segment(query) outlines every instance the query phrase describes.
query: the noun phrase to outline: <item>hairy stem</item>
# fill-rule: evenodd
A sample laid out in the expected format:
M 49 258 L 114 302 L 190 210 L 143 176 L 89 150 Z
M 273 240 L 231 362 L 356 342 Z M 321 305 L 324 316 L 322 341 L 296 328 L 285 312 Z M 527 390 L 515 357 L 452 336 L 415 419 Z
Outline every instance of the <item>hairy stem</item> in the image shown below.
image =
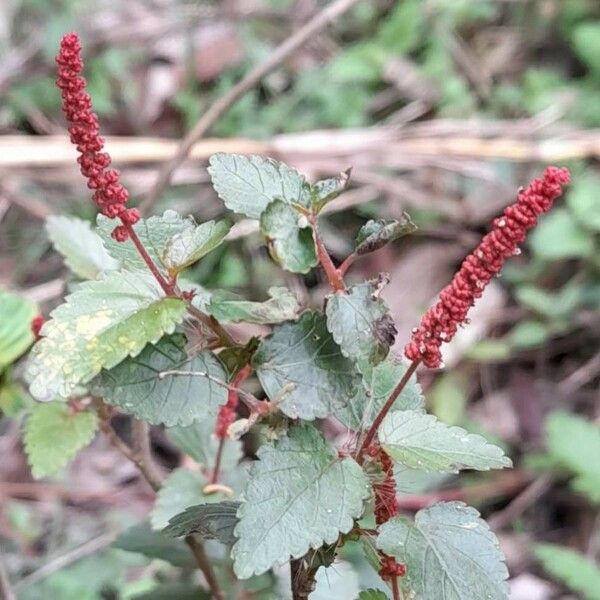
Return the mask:
M 214 571 L 206 554 L 203 545 L 192 535 L 185 536 L 185 542 L 190 548 L 200 569 L 204 575 L 214 600 L 225 600 L 225 596 L 221 590 Z
M 334 291 L 345 291 L 346 289 L 345 283 L 342 274 L 335 266 L 321 238 L 316 221 L 316 216 L 310 219 L 313 229 L 313 235 L 319 261 L 324 270 L 330 285 Z
M 313 590 L 315 586 L 315 570 L 306 568 L 304 564 L 303 558 L 299 558 L 290 561 L 291 573 L 291 587 L 293 600 L 308 600 L 310 594 Z
M 338 268 L 337 270 L 341 276 L 344 276 L 351 265 L 355 262 L 358 257 L 357 253 L 352 253 L 344 260 Z
M 359 464 L 362 464 L 363 456 L 366 449 L 370 446 L 383 420 L 395 402 L 398 397 L 405 387 L 421 361 L 415 359 L 410 365 L 407 370 L 390 395 L 386 402 L 377 415 L 363 440 L 356 454 L 356 459 Z
M 220 468 L 225 444 L 226 440 L 225 438 L 219 438 L 219 444 L 216 455 L 215 461 L 210 480 L 210 483 L 214 484 L 218 482 Z
M 393 596 L 393 600 L 403 600 L 402 594 L 399 588 L 398 581 L 396 576 L 394 576 L 391 580 L 392 590 Z

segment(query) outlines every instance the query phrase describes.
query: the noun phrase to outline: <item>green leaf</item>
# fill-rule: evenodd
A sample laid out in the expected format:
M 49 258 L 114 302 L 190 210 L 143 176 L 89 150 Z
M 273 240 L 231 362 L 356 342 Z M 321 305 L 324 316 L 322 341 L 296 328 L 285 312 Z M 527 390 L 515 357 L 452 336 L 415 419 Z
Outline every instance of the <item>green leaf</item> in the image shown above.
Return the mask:
M 216 418 L 209 418 L 197 422 L 190 426 L 184 427 L 170 427 L 166 432 L 168 437 L 178 448 L 204 467 L 211 468 L 214 464 L 220 443 L 214 434 Z M 222 471 L 226 473 L 232 470 L 242 458 L 241 441 L 227 439 L 222 449 L 221 464 Z
M 150 558 L 164 560 L 176 566 L 188 568 L 193 568 L 197 566 L 193 557 L 189 549 L 183 541 L 169 538 L 163 535 L 159 532 L 153 531 L 148 521 L 145 521 L 127 529 L 117 537 L 112 546 L 130 552 L 142 554 Z
M 580 417 L 564 412 L 553 412 L 547 419 L 545 426 L 549 451 L 552 457 L 564 467 L 575 473 L 575 479 L 571 482 L 574 488 L 587 496 L 595 503 L 600 503 L 600 428 Z
M 344 357 L 326 327 L 325 315 L 307 310 L 296 323 L 287 323 L 274 327 L 272 335 L 262 340 L 253 361 L 259 380 L 268 397 L 273 401 L 279 401 L 282 412 L 292 418 L 311 420 L 328 416 L 337 407 L 344 405 L 360 385 L 360 378 L 350 361 Z
M 313 231 L 304 215 L 298 214 L 292 207 L 281 200 L 277 199 L 270 203 L 260 215 L 260 228 L 267 241 L 270 253 L 273 259 L 285 269 L 297 273 L 306 273 L 318 263 L 313 236 Z
M 381 525 L 376 547 L 407 566 L 406 576 L 412 589 L 419 598 L 443 598 L 447 600 L 505 600 L 509 597 L 506 581 L 508 574 L 498 542 L 476 510 L 459 502 L 449 502 L 434 505 L 417 513 L 413 524 L 401 517 L 397 517 Z
M 596 74 L 600 74 L 600 23 L 593 20 L 587 20 L 577 25 L 573 31 L 573 48 L 581 60 Z
M 54 474 L 69 462 L 81 448 L 85 447 L 94 437 L 97 426 L 96 416 L 90 412 L 75 412 L 63 403 L 54 402 L 52 403 L 35 405 L 25 424 L 24 435 L 24 445 L 33 476 L 39 478 Z
M 534 320 L 528 319 L 520 322 L 513 328 L 509 335 L 511 345 L 516 348 L 529 348 L 541 345 L 547 340 L 550 334 L 549 327 L 544 323 Z
M 581 553 L 553 544 L 534 544 L 534 554 L 542 564 L 545 570 L 555 578 L 566 585 L 571 590 L 579 593 L 587 600 L 600 600 L 600 567 L 590 559 Z
M 193 228 L 187 228 L 173 236 L 168 242 L 164 250 L 162 262 L 171 272 L 178 272 L 194 263 L 220 245 L 229 231 L 231 226 L 226 221 L 210 221 Z
M 212 293 L 210 302 L 206 308 L 207 312 L 219 320 L 237 323 L 242 322 L 260 324 L 272 324 L 294 319 L 300 309 L 300 305 L 295 295 L 285 287 L 271 287 L 268 291 L 270 299 L 263 302 L 252 302 L 232 293 L 225 291 L 216 291 Z
M 417 230 L 416 225 L 411 221 L 410 216 L 404 212 L 400 220 L 386 220 L 382 219 L 374 220 L 369 220 L 366 224 L 362 226 L 357 236 L 355 244 L 355 253 L 359 255 L 367 254 L 378 250 L 387 244 L 403 236 L 410 234 Z
M 351 170 L 349 169 L 339 174 L 337 177 L 321 180 L 314 184 L 311 189 L 313 212 L 318 213 L 326 204 L 339 196 L 347 187 L 350 177 Z
M 363 375 L 363 387 L 352 396 L 348 404 L 337 407 L 334 416 L 350 429 L 357 431 L 369 427 L 406 371 L 407 367 L 395 358 L 391 356 L 377 366 L 368 368 Z M 425 401 L 415 375 L 413 375 L 394 403 L 392 410 L 406 410 L 424 412 Z
M 102 240 L 98 234 L 92 230 L 89 222 L 75 217 L 59 216 L 51 215 L 46 222 L 46 230 L 55 250 L 62 255 L 68 268 L 77 276 L 82 279 L 96 279 L 102 273 L 117 269 L 119 265 L 118 261 L 112 258 L 104 246 Z
M 290 205 L 296 205 L 304 209 L 309 208 L 311 203 L 310 187 L 303 176 L 293 169 L 272 159 L 253 155 L 246 156 L 233 154 L 218 153 L 210 157 L 208 171 L 211 177 L 214 189 L 230 210 L 258 219 L 269 203 L 276 199 Z
M 531 233 L 530 240 L 531 248 L 536 255 L 547 260 L 574 258 L 590 255 L 593 251 L 594 246 L 592 237 L 580 226 L 568 210 L 558 207 L 545 216 Z
M 37 309 L 34 303 L 19 296 L 0 289 L 0 372 L 25 352 L 34 341 L 31 325 L 32 320 L 37 313 Z
M 567 203 L 573 214 L 578 221 L 584 228 L 596 231 L 600 231 L 600 178 L 592 174 L 586 173 L 578 176 L 570 187 L 567 196 Z
M 462 469 L 488 470 L 494 468 L 510 467 L 512 463 L 500 448 L 487 442 L 482 436 L 471 434 L 459 427 L 451 427 L 439 421 L 432 415 L 411 411 L 393 411 L 386 416 L 379 430 L 379 439 L 383 447 L 393 459 L 408 467 L 424 471 L 441 472 L 457 472 Z
M 253 464 L 244 496 L 245 501 L 238 510 L 239 523 L 235 529 L 235 534 L 238 539 L 232 551 L 235 573 L 242 579 L 265 572 L 273 566 L 283 564 L 291 558 L 301 557 L 311 548 L 315 549 L 335 542 L 340 534 L 350 532 L 354 521 L 363 513 L 363 501 L 370 495 L 370 485 L 360 466 L 351 458 L 340 459 L 316 429 L 309 425 L 293 427 L 288 434 L 274 445 L 265 444 L 257 452 L 259 460 Z
M 317 571 L 315 578 L 315 589 L 309 596 L 309 600 L 355 599 L 359 593 L 359 581 L 358 576 L 352 565 L 345 561 L 337 561 L 329 567 L 321 566 Z
M 189 535 L 193 533 L 200 535 L 203 539 L 217 539 L 223 544 L 231 546 L 235 542 L 234 529 L 238 522 L 237 512 L 241 502 L 222 501 L 210 504 L 206 503 L 188 507 L 185 511 L 174 516 L 169 520 L 169 524 L 162 532 L 165 536 L 174 537 L 180 537 Z
M 151 274 L 113 271 L 104 275 L 102 279 L 82 283 L 51 315 L 52 319 L 44 325 L 42 331 L 43 337 L 34 347 L 31 353 L 27 373 L 31 385 L 30 390 L 33 396 L 39 400 L 48 400 L 58 395 L 68 397 L 78 384 L 86 384 L 104 368 L 110 369 L 127 357 L 139 354 L 148 342 L 155 343 L 166 333 L 172 333 L 176 325 L 183 319 L 186 309 L 185 301 L 175 298 L 167 298 Z
M 33 401 L 24 388 L 18 383 L 9 381 L 2 384 L 0 381 L 0 412 L 7 417 L 16 417 Z
M 519 286 L 516 291 L 517 300 L 522 304 L 544 316 L 550 319 L 568 318 L 577 307 L 581 300 L 583 290 L 581 286 L 577 284 L 567 284 L 560 289 L 549 292 L 532 285 L 527 285 Z
M 185 219 L 173 210 L 166 210 L 162 216 L 154 216 L 147 219 L 140 219 L 133 228 L 149 255 L 163 274 L 168 274 L 168 268 L 163 259 L 166 249 L 173 237 L 187 230 L 194 230 L 195 224 L 192 219 Z M 145 272 L 149 269 L 130 239 L 123 242 L 118 242 L 112 238 L 111 234 L 117 223 L 113 220 L 99 214 L 97 218 L 97 224 L 98 232 L 106 248 L 112 257 L 119 261 L 123 269 Z
M 193 583 L 169 582 L 157 585 L 149 591 L 132 597 L 128 596 L 131 600 L 211 600 L 212 595 L 204 590 L 199 589 L 197 584 Z
M 103 370 L 91 384 L 95 394 L 103 397 L 108 403 L 116 405 L 127 412 L 154 425 L 163 424 L 169 427 L 174 425 L 187 426 L 217 414 L 219 407 L 227 402 L 227 389 L 204 376 L 179 375 L 158 376 L 162 372 L 172 370 L 206 373 L 217 380 L 227 382 L 227 374 L 217 357 L 211 351 L 205 351 L 190 360 L 186 354 L 184 336 L 177 334 L 161 339 L 156 345 L 148 344 L 138 356 L 129 358 L 110 370 Z
M 394 340 L 397 332 L 394 322 L 384 301 L 379 297 L 380 285 L 374 282 L 367 282 L 352 287 L 346 292 L 339 292 L 328 297 L 326 311 L 328 328 L 343 354 L 359 364 L 359 369 L 364 370 L 366 364 L 376 365 L 385 359 Z
M 365 590 L 360 593 L 357 600 L 388 600 L 388 597 L 383 591 L 374 589 L 368 589 L 370 590 Z
M 200 473 L 183 468 L 178 468 L 170 474 L 159 491 L 151 515 L 151 524 L 154 530 L 161 530 L 169 524 L 170 519 L 182 512 L 189 507 L 202 503 L 209 503 L 218 502 L 223 499 L 223 495 L 219 493 L 204 494 L 203 490 L 209 481 Z

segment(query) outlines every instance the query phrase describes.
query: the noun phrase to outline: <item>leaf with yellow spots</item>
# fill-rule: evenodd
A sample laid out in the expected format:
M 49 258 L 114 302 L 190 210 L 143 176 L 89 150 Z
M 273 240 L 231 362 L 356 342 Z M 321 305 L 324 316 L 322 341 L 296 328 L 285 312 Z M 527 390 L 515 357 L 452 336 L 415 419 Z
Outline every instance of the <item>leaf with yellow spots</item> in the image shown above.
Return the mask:
M 113 271 L 108 273 L 101 279 L 83 283 L 51 315 L 51 319 L 42 328 L 42 339 L 33 347 L 26 372 L 32 394 L 37 400 L 48 401 L 57 396 L 67 397 L 73 393 L 78 385 L 87 383 L 104 368 L 110 369 L 127 357 L 139 354 L 147 343 L 155 343 L 164 335 L 173 332 L 177 324 L 183 319 L 186 309 L 185 301 L 175 298 L 167 298 L 152 276 L 146 273 Z
M 56 402 L 42 405 L 36 404 L 25 424 L 24 439 L 25 449 L 34 478 L 39 478 L 53 474 L 67 464 L 81 448 L 85 446 L 93 439 L 97 426 L 96 416 L 89 412 L 75 412 L 67 404 Z

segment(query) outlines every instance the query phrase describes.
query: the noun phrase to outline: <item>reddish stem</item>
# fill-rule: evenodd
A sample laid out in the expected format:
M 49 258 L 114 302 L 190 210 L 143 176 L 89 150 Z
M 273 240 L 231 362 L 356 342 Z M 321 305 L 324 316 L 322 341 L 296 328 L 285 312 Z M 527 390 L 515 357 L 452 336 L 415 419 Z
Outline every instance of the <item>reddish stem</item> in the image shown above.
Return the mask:
M 383 420 L 410 379 L 420 362 L 420 360 L 414 360 L 410 365 L 405 373 L 390 395 L 388 399 L 374 420 L 356 454 L 356 461 L 362 465 L 363 455 L 365 451 L 371 444 Z
M 223 452 L 226 438 L 219 438 L 219 444 L 215 458 L 215 462 L 210 480 L 210 483 L 215 484 L 218 482 L 220 468 L 221 466 Z
M 345 283 L 342 275 L 338 269 L 335 266 L 320 236 L 317 225 L 316 218 L 313 217 L 310 221 L 312 225 L 315 244 L 319 261 L 324 270 L 330 285 L 334 291 L 345 291 L 346 289 Z
M 393 600 L 401 600 L 400 592 L 398 584 L 397 578 L 398 577 L 394 576 L 391 579 L 392 590 L 393 596 Z
M 351 265 L 355 262 L 358 257 L 358 255 L 354 253 L 352 253 L 347 257 L 337 269 L 338 273 L 342 276 L 344 276 Z
M 174 284 L 167 281 L 160 272 L 137 235 L 132 225 L 124 221 L 122 222 L 127 231 L 129 236 L 142 258 L 157 281 L 167 296 L 173 296 L 174 292 Z

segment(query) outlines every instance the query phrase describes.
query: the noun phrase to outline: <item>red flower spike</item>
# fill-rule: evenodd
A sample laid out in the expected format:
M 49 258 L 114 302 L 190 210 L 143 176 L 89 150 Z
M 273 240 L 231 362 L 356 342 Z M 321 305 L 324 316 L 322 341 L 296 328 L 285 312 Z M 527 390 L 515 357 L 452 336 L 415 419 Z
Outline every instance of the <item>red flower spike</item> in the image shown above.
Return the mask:
M 398 514 L 399 510 L 396 495 L 396 485 L 393 472 L 393 462 L 389 456 L 377 443 L 373 443 L 366 451 L 367 455 L 374 459 L 381 467 L 384 477 L 382 482 L 373 484 L 374 500 L 374 511 L 376 523 L 379 525 L 386 522 Z
M 37 341 L 41 338 L 40 333 L 42 327 L 44 323 L 44 316 L 41 314 L 39 314 L 33 318 L 31 322 L 31 330 L 35 338 L 35 341 Z
M 56 61 L 58 69 L 57 87 L 61 90 L 63 111 L 69 126 L 70 139 L 80 153 L 78 160 L 81 172 L 88 179 L 88 188 L 95 190 L 92 198 L 99 208 L 101 213 L 112 219 L 118 217 L 124 225 L 132 225 L 138 221 L 140 217 L 138 210 L 124 207 L 128 200 L 128 192 L 120 182 L 118 170 L 108 168 L 111 163 L 110 155 L 103 151 L 104 141 L 99 134 L 98 116 L 93 112 L 91 98 L 85 90 L 86 82 L 81 75 L 84 66 L 81 56 L 81 45 L 77 33 L 69 33 L 62 38 Z M 126 227 L 116 227 L 111 236 L 118 241 L 125 241 L 128 237 Z
M 435 369 L 441 365 L 441 343 L 450 341 L 456 333 L 458 326 L 467 322 L 467 313 L 481 295 L 492 277 L 499 273 L 506 259 L 520 252 L 518 245 L 523 242 L 529 229 L 535 226 L 540 215 L 550 210 L 555 199 L 561 195 L 563 186 L 570 182 L 570 173 L 566 168 L 547 167 L 542 178 L 533 180 L 528 187 L 519 191 L 517 201 L 505 209 L 502 216 L 494 220 L 492 230 L 484 237 L 479 245 L 464 261 L 452 281 L 440 294 L 438 302 L 425 313 L 418 328 L 414 329 L 411 339 L 404 349 L 405 356 L 411 360 L 422 360 L 425 366 Z
M 403 577 L 406 573 L 406 569 L 405 564 L 397 563 L 395 559 L 381 552 L 380 553 L 380 565 L 379 574 L 384 581 L 390 581 L 394 577 Z

